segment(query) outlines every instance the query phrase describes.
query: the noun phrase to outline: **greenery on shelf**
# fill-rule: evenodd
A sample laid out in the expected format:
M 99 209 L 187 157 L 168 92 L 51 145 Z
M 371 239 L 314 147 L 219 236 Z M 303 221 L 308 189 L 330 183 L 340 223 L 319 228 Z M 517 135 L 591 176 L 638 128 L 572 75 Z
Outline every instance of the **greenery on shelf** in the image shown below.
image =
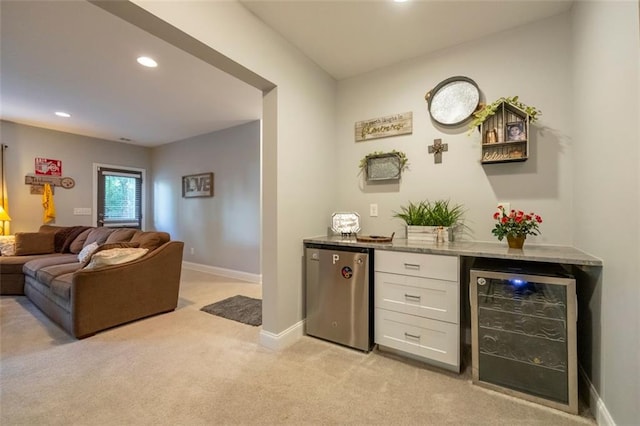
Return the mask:
M 438 200 L 433 202 L 426 200 L 417 203 L 409 202 L 407 206 L 401 206 L 401 212 L 395 212 L 394 217 L 399 218 L 405 221 L 408 226 L 437 226 L 450 227 L 456 225 L 464 215 L 463 205 L 450 206 L 450 200 Z
M 496 113 L 499 107 L 503 102 L 514 106 L 522 110 L 528 114 L 530 122 L 535 122 L 542 113 L 538 108 L 526 105 L 519 101 L 519 96 L 515 96 L 511 97 L 502 97 L 490 104 L 486 105 L 479 110 L 473 113 L 473 118 L 469 125 L 469 129 L 472 130 L 476 127 L 481 125 L 485 121 Z
M 408 159 L 405 153 L 401 151 L 393 150 L 389 152 L 378 151 L 371 153 L 367 155 L 360 160 L 359 167 L 361 172 L 366 171 L 368 160 L 369 158 L 381 155 L 394 154 L 399 158 L 400 162 L 400 171 L 404 171 L 408 166 Z

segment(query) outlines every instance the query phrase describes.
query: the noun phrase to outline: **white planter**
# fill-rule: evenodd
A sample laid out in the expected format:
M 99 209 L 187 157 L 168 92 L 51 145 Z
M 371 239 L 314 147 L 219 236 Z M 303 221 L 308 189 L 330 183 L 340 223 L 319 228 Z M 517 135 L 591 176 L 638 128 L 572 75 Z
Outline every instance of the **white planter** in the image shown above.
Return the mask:
M 438 242 L 438 236 L 440 236 L 440 242 L 444 242 L 453 241 L 453 227 L 427 226 L 407 226 L 407 239 L 411 241 L 430 242 Z

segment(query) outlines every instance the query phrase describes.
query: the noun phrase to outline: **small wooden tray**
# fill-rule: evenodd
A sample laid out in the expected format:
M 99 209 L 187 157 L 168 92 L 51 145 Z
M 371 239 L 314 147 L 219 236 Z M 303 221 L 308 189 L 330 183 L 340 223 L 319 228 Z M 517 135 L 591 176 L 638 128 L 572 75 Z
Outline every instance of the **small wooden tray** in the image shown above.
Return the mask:
M 389 237 L 383 236 L 376 236 L 372 235 L 368 236 L 362 236 L 356 235 L 356 240 L 359 242 L 381 242 L 379 243 L 388 242 L 392 242 L 395 232 Z

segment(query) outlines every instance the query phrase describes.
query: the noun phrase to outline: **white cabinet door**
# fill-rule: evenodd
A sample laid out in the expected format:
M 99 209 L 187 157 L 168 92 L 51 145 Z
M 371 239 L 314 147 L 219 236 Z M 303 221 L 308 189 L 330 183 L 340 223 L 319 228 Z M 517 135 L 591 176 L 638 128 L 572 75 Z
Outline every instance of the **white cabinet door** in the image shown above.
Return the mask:
M 418 356 L 452 366 L 454 370 L 459 370 L 460 360 L 459 340 L 460 332 L 459 325 L 405 314 L 382 309 L 375 308 L 375 339 L 376 343 L 406 352 Z
M 381 272 L 375 272 L 375 307 L 396 311 L 457 324 L 459 323 L 459 286 L 457 282 L 385 273 Z
M 458 256 L 437 255 L 414 253 L 376 250 L 375 255 L 375 271 L 405 275 L 417 276 L 458 282 L 459 275 Z

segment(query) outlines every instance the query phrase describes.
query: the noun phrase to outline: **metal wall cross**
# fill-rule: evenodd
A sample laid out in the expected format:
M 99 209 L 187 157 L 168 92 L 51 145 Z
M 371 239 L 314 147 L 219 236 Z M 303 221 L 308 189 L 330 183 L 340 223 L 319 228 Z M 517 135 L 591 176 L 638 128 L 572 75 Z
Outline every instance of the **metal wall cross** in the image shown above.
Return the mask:
M 437 164 L 442 163 L 442 152 L 448 151 L 448 144 L 443 144 L 441 139 L 434 139 L 434 144 L 429 146 L 428 145 L 428 150 L 429 154 L 434 154 L 434 163 Z

